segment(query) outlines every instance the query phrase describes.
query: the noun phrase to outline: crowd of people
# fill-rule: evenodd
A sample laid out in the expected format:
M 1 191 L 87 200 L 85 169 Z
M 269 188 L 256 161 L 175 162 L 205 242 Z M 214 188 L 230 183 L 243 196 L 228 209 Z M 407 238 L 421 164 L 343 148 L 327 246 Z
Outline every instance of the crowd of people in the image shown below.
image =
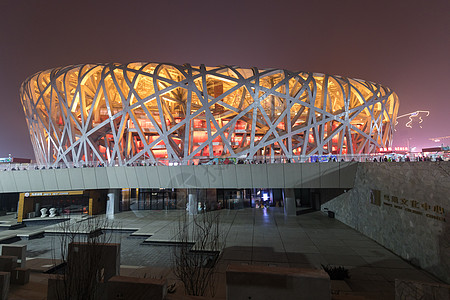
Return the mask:
M 386 155 L 382 156 L 358 155 L 341 157 L 334 155 L 325 156 L 297 157 L 289 158 L 285 157 L 267 158 L 262 157 L 250 158 L 215 158 L 211 159 L 207 158 L 201 158 L 192 160 L 186 163 L 174 162 L 170 162 L 166 159 L 155 161 L 144 160 L 125 163 L 124 166 L 130 166 L 134 167 L 141 166 L 161 166 L 165 165 L 169 166 L 190 165 L 222 165 L 245 164 L 269 164 L 292 163 L 341 162 L 349 161 L 368 162 L 403 162 L 444 161 L 443 156 L 430 156 L 420 155 L 415 157 Z M 82 162 L 77 163 L 45 165 L 33 164 L 3 164 L 0 168 L 5 171 L 28 170 L 60 169 L 61 168 L 84 168 L 105 167 L 105 164 L 101 162 Z M 118 163 L 110 166 L 120 166 Z

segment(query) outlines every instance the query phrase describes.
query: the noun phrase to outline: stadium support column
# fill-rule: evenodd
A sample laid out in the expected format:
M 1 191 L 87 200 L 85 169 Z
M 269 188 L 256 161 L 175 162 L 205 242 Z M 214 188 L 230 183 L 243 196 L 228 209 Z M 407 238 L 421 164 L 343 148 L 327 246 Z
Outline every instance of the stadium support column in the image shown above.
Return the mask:
M 189 189 L 188 192 L 188 210 L 189 214 L 194 215 L 198 213 L 198 204 L 197 195 L 197 191 L 192 189 Z
M 120 190 L 121 189 L 110 189 L 108 192 L 107 196 L 106 211 L 106 215 L 108 219 L 114 219 L 114 214 L 119 211 Z
M 284 192 L 284 214 L 287 216 L 295 216 L 296 214 L 296 209 L 295 194 L 294 189 L 285 189 Z

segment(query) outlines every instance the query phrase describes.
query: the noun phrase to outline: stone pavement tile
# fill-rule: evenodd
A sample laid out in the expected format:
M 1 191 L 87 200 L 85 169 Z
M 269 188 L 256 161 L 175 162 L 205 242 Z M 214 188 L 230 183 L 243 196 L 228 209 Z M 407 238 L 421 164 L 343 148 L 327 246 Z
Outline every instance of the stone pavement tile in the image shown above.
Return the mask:
M 298 228 L 298 224 L 294 216 L 294 219 L 288 219 L 288 220 L 280 218 L 275 218 L 275 221 L 278 227 L 283 228 L 289 229 L 293 229 Z
M 254 235 L 253 238 L 253 242 L 256 243 L 268 243 L 270 244 L 271 242 L 276 243 L 280 243 L 281 241 L 281 239 L 279 235 L 275 235 L 269 236 L 271 235 L 267 236 L 268 235 L 262 236 L 258 235 Z
M 333 234 L 334 238 L 341 240 L 344 242 L 347 240 L 352 241 L 365 241 L 370 240 L 369 238 L 363 235 L 356 232 L 350 232 L 346 234 L 342 233 L 337 234 Z
M 277 228 L 264 228 L 260 226 L 255 226 L 254 229 L 254 235 L 257 236 L 266 237 L 279 236 L 279 232 L 278 232 Z
M 323 229 L 328 228 L 325 226 L 320 224 L 314 223 L 316 222 L 311 223 L 305 222 L 299 222 L 299 226 L 303 228 L 306 232 L 308 232 L 313 229 Z
M 355 279 L 362 280 L 375 280 L 379 281 L 386 280 L 386 278 L 377 272 L 376 268 L 373 268 L 365 266 L 348 266 L 350 277 Z
M 394 258 L 389 258 L 370 256 L 363 256 L 364 260 L 373 267 L 382 268 L 399 268 L 410 269 L 414 269 L 414 267 L 410 264 L 402 259 L 398 257 Z
M 310 242 L 308 236 L 301 234 L 295 234 L 291 233 L 287 234 L 279 231 L 277 239 L 279 239 L 285 243 L 295 243 Z
M 321 224 L 329 227 L 330 228 L 348 228 L 348 226 L 347 226 L 336 219 L 328 218 L 327 219 L 327 214 L 326 214 L 322 212 L 320 214 L 316 214 L 313 219 L 314 220 Z
M 319 249 L 320 253 L 325 254 L 345 255 L 348 256 L 358 256 L 356 252 L 350 247 L 333 246 L 321 245 L 320 244 L 315 246 Z
M 279 235 L 284 238 L 290 238 L 303 240 L 301 239 L 310 239 L 310 237 L 307 233 L 307 231 L 302 232 L 300 231 L 285 231 L 281 229 L 279 231 Z
M 358 275 L 369 274 L 373 275 L 378 273 L 379 268 L 374 268 L 369 265 L 365 265 L 367 266 L 358 266 L 350 267 L 349 270 L 350 270 L 352 274 Z
M 276 233 L 270 234 L 264 234 L 255 232 L 253 235 L 253 240 L 256 241 L 265 241 L 269 242 L 272 240 L 277 241 L 281 241 L 279 234 L 274 234 Z
M 345 246 L 345 244 L 340 240 L 332 236 L 322 236 L 308 235 L 308 238 L 315 244 L 326 244 L 336 246 Z
M 319 238 L 325 238 L 332 237 L 332 234 L 328 232 L 324 229 L 306 229 L 305 232 L 308 236 L 315 236 Z
M 353 229 L 348 227 L 346 228 L 336 228 L 332 227 L 327 231 L 330 233 L 336 236 L 337 235 L 346 235 L 355 233 L 359 233 Z
M 253 238 L 253 236 L 252 232 L 230 232 L 226 233 L 222 233 L 227 236 L 225 237 L 230 240 L 239 240 L 246 241 L 250 240 L 250 242 Z
M 251 240 L 243 241 L 235 240 L 231 240 L 231 241 L 227 239 L 225 242 L 225 246 L 227 247 L 244 246 L 252 247 L 252 242 Z
M 278 230 L 280 234 L 284 234 L 296 236 L 306 236 L 306 231 L 302 229 L 299 225 L 295 225 L 297 226 L 293 228 L 279 227 L 278 226 Z
M 233 232 L 224 232 L 223 235 L 225 235 L 227 240 L 247 240 L 251 241 L 253 238 L 253 234 L 250 232 L 245 233 Z
M 380 246 L 376 247 L 366 248 L 353 248 L 356 253 L 364 257 L 369 257 L 388 258 L 397 258 L 397 256 L 388 250 L 383 248 Z
M 279 233 L 279 234 L 282 239 L 295 240 L 300 240 L 309 239 L 309 237 L 306 233 L 300 232 L 291 231 L 287 232 L 282 230 Z
M 297 223 L 287 224 L 283 224 L 281 225 L 277 223 L 277 227 L 278 227 L 280 231 L 285 232 L 299 232 L 303 233 L 305 231 L 301 229 Z
M 253 234 L 253 228 L 246 228 L 234 227 L 233 225 L 233 227 L 225 229 L 223 229 L 224 233 L 228 234 L 229 235 L 248 235 L 252 236 Z
M 233 224 L 232 226 L 226 227 L 227 231 L 230 233 L 234 232 L 239 233 L 249 233 L 253 234 L 253 226 L 241 226 L 239 225 L 237 226 Z
M 253 250 L 252 246 L 242 246 L 244 245 L 232 246 L 226 245 L 224 249 L 227 250 L 236 251 L 240 251 L 244 252 L 251 251 L 249 252 L 253 251 Z
M 302 225 L 298 224 L 298 221 L 296 225 L 295 225 L 296 227 L 291 228 L 287 228 L 287 230 L 285 231 L 291 230 L 297 232 L 297 233 L 306 234 L 306 229 L 300 226 Z
M 308 249 L 308 247 L 316 247 L 317 249 L 317 246 L 312 240 L 308 239 L 304 239 L 300 240 L 291 241 L 287 240 L 283 240 L 283 241 L 285 245 L 298 247 L 299 251 L 303 251 L 301 249 L 303 248 Z
M 281 240 L 271 242 L 270 239 L 260 240 L 254 239 L 253 242 L 253 247 L 274 247 L 280 249 L 284 249 L 283 245 L 281 241 Z
M 345 228 L 347 229 L 338 229 L 330 228 L 328 232 L 330 234 L 339 239 L 346 240 L 366 240 L 369 238 L 349 227 Z
M 273 219 L 269 218 L 263 220 L 255 218 L 253 224 L 255 225 L 253 226 L 264 227 L 270 228 L 272 223 L 273 225 L 274 223 Z
M 377 268 L 373 268 L 368 266 L 350 266 L 349 268 L 348 266 L 350 277 L 352 278 L 362 280 L 386 280 L 384 276 L 383 276 L 377 272 Z
M 343 241 L 346 245 L 351 246 L 357 248 L 369 248 L 380 247 L 380 245 L 374 241 L 371 240 L 367 238 L 366 240 L 350 240 L 344 239 Z
M 289 244 L 285 245 L 285 250 L 288 254 L 289 252 L 298 253 L 320 253 L 319 249 L 316 246 L 312 245 L 299 245 L 293 244 L 295 245 Z
M 263 261 L 280 262 L 287 263 L 288 261 L 286 254 L 287 253 L 281 252 L 283 253 L 278 252 L 274 252 L 269 250 L 265 251 L 266 250 L 255 250 L 255 248 L 254 247 L 252 254 L 252 261 Z
M 362 277 L 360 278 L 361 280 L 378 281 L 386 280 L 382 275 L 378 274 L 367 274 L 366 279 Z
M 240 219 L 234 220 L 230 219 L 226 219 L 226 221 L 231 222 L 229 223 L 233 222 L 233 225 L 236 226 L 252 226 L 253 224 L 253 219 L 251 218 L 247 218 L 249 219 Z M 220 219 L 223 221 L 224 221 L 224 218 Z
M 342 242 L 342 241 L 334 239 L 335 238 L 319 239 L 314 237 L 310 237 L 311 241 L 318 247 L 327 247 L 331 246 L 334 248 L 345 248 L 343 247 L 347 245 Z
M 323 256 L 327 262 L 327 264 L 339 266 L 363 266 L 367 265 L 367 262 L 359 256 L 355 255 L 344 255 L 334 254 L 322 253 Z
M 253 225 L 255 221 L 253 216 L 249 215 L 243 215 L 235 214 L 232 216 L 225 216 L 225 215 L 222 210 L 219 216 L 221 222 L 229 224 L 235 224 L 241 226 L 253 226 Z
M 307 264 L 312 266 L 315 268 L 320 269 L 322 264 L 323 265 L 327 265 L 327 261 L 325 259 L 321 254 L 312 253 L 306 254 L 298 253 L 292 254 L 294 253 L 287 253 L 289 263 Z
M 294 239 L 282 238 L 282 242 L 286 245 L 291 244 L 289 245 L 306 246 L 315 246 L 315 244 L 308 238 L 298 239 Z

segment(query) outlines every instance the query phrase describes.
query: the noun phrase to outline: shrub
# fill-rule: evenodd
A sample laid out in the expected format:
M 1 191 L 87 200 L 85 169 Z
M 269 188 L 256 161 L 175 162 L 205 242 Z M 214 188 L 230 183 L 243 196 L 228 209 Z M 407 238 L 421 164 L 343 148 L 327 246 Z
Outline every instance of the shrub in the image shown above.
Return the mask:
M 330 277 L 331 280 L 343 280 L 347 278 L 350 278 L 349 271 L 348 269 L 342 266 L 337 266 L 325 265 L 327 266 L 322 265 L 322 269 L 323 268 L 325 272 L 327 272 Z

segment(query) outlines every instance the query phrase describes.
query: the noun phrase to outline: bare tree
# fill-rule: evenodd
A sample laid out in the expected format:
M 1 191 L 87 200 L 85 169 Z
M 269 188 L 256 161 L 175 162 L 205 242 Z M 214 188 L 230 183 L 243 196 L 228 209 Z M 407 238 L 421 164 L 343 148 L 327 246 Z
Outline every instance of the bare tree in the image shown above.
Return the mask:
M 102 260 L 105 249 L 105 244 L 114 243 L 121 243 L 113 233 L 113 229 L 118 229 L 118 226 L 113 221 L 100 217 L 92 217 L 79 221 L 69 221 L 58 224 L 59 238 L 53 240 L 57 248 L 53 247 L 54 251 L 53 257 L 55 261 L 62 261 L 64 268 L 57 274 L 53 291 L 55 298 L 62 300 L 72 299 L 89 300 L 100 299 L 103 297 L 104 267 Z M 59 249 L 60 253 L 55 252 Z
M 178 227 L 175 236 L 180 246 L 174 247 L 173 256 L 173 267 L 175 276 L 183 283 L 187 294 L 197 296 L 204 296 L 209 292 L 211 296 L 215 296 L 215 290 L 217 267 L 221 252 L 224 247 L 224 236 L 221 232 L 220 223 L 220 212 L 215 211 L 211 212 L 204 212 L 200 214 L 187 216 L 185 213 L 180 217 Z

